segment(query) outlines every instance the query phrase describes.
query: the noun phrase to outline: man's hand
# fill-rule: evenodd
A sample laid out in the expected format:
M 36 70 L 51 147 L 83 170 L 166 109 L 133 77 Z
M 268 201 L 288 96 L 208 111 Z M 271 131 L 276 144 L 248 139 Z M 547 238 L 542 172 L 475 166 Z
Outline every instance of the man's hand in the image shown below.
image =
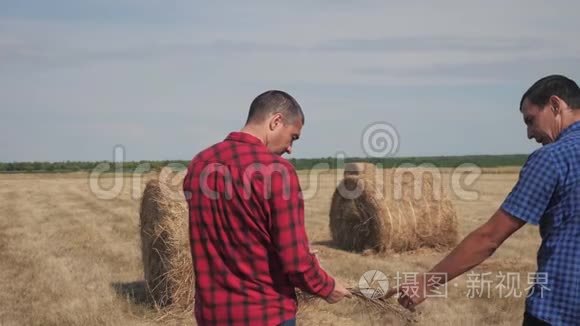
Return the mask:
M 335 280 L 335 286 L 333 292 L 326 298 L 325 299 L 328 303 L 333 304 L 338 302 L 344 298 L 345 297 L 350 298 L 353 296 L 352 295 L 339 281 Z
M 426 295 L 433 289 L 427 289 L 425 282 L 425 278 L 423 274 L 419 274 L 415 282 L 411 283 L 405 283 L 401 285 L 397 288 L 392 289 L 388 291 L 384 298 L 389 298 L 398 293 L 399 295 L 398 301 L 401 306 L 413 312 L 415 311 L 415 307 L 421 303 L 426 299 Z
M 313 255 L 318 261 L 320 264 L 320 260 L 318 256 L 318 251 L 319 253 L 318 249 L 311 249 L 310 247 L 309 252 L 309 253 Z

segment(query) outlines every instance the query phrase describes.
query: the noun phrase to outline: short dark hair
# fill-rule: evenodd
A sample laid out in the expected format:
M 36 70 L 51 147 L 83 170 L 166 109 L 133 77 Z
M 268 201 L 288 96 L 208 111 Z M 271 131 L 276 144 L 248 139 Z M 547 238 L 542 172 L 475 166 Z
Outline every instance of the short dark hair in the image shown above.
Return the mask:
M 557 96 L 567 103 L 571 108 L 576 109 L 580 108 L 580 89 L 574 81 L 562 75 L 552 75 L 541 78 L 537 81 L 524 93 L 520 102 L 520 112 L 524 101 L 527 98 L 532 104 L 540 106 L 542 108 L 547 104 L 551 96 Z
M 253 122 L 262 122 L 271 115 L 277 113 L 281 113 L 286 120 L 285 123 L 294 123 L 297 119 L 301 119 L 302 124 L 304 124 L 304 115 L 300 106 L 296 100 L 292 96 L 285 92 L 278 90 L 269 90 L 259 95 L 252 101 L 247 119 L 246 124 Z

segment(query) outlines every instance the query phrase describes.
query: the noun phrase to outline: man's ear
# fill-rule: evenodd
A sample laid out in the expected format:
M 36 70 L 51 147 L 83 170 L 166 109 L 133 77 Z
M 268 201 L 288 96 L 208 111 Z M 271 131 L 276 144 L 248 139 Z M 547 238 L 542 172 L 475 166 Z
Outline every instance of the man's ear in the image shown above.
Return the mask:
M 273 115 L 270 120 L 269 127 L 271 131 L 275 130 L 277 127 L 283 123 L 282 115 L 279 113 L 277 113 Z
M 561 111 L 563 102 L 558 96 L 552 95 L 549 100 L 549 103 L 551 107 L 551 109 L 554 114 L 554 115 L 558 115 Z

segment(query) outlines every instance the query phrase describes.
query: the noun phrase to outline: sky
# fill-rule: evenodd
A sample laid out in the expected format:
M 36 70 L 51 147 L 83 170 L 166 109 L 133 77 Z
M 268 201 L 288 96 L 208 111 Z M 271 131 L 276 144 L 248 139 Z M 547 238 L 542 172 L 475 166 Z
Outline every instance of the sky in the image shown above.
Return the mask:
M 294 144 L 292 157 L 362 156 L 378 154 L 367 149 L 367 129 L 388 124 L 393 148 L 385 154 L 397 157 L 447 155 L 530 153 L 539 146 L 528 139 L 518 107 L 522 93 L 539 78 L 557 72 L 580 82 L 580 44 L 578 40 L 580 1 L 486 1 L 476 2 L 454 1 L 299 1 L 276 3 L 272 1 L 202 2 L 187 0 L 22 0 L 16 1 L 0 0 L 0 162 L 20 161 L 112 160 L 115 146 L 122 146 L 127 160 L 188 160 L 201 150 L 225 138 L 228 133 L 242 128 L 252 99 L 267 89 L 281 89 L 296 97 L 307 117 L 301 138 Z

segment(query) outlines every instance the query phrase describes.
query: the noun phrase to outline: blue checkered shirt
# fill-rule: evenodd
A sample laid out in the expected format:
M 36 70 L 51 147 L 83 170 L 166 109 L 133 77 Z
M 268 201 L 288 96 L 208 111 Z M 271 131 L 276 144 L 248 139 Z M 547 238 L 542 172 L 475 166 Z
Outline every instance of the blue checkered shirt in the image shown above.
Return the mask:
M 526 304 L 526 312 L 553 325 L 580 325 L 580 122 L 576 122 L 564 130 L 556 141 L 537 150 L 531 154 L 520 173 L 519 180 L 502 205 L 502 209 L 511 215 L 528 223 L 540 226 L 540 233 L 542 240 L 537 256 L 538 269 L 534 283 L 530 290 Z

